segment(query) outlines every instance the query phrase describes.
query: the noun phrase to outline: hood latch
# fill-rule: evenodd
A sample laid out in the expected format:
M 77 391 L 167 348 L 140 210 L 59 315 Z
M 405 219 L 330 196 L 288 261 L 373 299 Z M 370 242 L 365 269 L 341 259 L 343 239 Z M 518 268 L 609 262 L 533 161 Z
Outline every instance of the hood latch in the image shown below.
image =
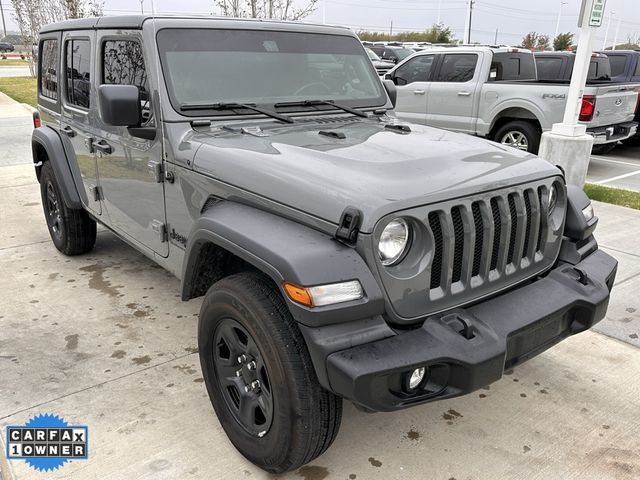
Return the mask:
M 342 213 L 338 228 L 335 235 L 336 238 L 350 244 L 355 244 L 356 242 L 362 216 L 362 212 L 354 207 L 348 205 Z

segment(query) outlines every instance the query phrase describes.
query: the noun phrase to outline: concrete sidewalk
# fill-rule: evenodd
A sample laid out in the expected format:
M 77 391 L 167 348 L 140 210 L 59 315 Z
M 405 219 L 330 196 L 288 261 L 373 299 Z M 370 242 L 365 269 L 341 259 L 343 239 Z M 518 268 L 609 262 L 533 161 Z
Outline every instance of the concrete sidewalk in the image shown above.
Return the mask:
M 32 108 L 26 105 L 17 102 L 0 91 L 0 166 L 13 165 L 30 162 L 31 160 L 31 133 L 33 129 Z
M 35 414 L 55 413 L 71 423 L 89 425 L 90 460 L 71 462 L 52 474 L 37 473 L 21 461 L 0 462 L 5 479 L 217 479 L 272 478 L 243 459 L 228 441 L 212 409 L 203 384 L 196 347 L 197 316 L 201 300 L 179 302 L 179 282 L 106 231 L 99 231 L 96 249 L 88 255 L 68 259 L 55 251 L 46 229 L 33 169 L 30 165 L 0 167 L 0 426 L 22 424 Z M 313 480 L 394 479 L 637 479 L 640 475 L 640 385 L 637 380 L 640 375 L 640 299 L 637 294 L 640 275 L 640 212 L 596 203 L 601 222 L 597 232 L 601 246 L 621 261 L 608 318 L 597 327 L 607 335 L 589 332 L 574 337 L 507 374 L 502 380 L 475 394 L 390 414 L 364 415 L 346 401 L 342 428 L 333 447 L 310 465 L 280 478 Z

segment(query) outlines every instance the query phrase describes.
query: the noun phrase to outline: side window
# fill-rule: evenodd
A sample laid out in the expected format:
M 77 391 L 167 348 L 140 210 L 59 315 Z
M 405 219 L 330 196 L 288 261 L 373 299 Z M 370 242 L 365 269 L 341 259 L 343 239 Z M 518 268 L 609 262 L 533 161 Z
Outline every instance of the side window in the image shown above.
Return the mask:
M 445 54 L 438 74 L 435 81 L 442 82 L 465 82 L 469 81 L 473 78 L 478 58 L 477 54 Z
M 394 77 L 397 85 L 407 85 L 416 82 L 425 82 L 429 81 L 435 57 L 434 55 L 425 55 L 421 56 L 418 56 L 410 60 L 396 70 Z
M 66 62 L 65 66 L 66 70 L 66 96 L 67 100 L 70 104 L 89 109 L 90 105 L 90 91 L 91 81 L 90 77 L 91 63 L 91 48 L 89 40 L 68 40 L 65 45 Z
M 137 41 L 123 40 L 109 40 L 104 42 L 103 51 L 103 75 L 102 82 L 108 84 L 115 84 L 134 85 L 146 90 L 146 80 L 147 78 L 141 46 Z
M 147 76 L 142 49 L 139 41 L 127 40 L 108 40 L 103 43 L 102 54 L 102 83 L 107 84 L 134 85 L 138 87 L 140 94 L 141 109 L 143 117 L 143 124 L 148 125 L 151 120 L 150 99 L 148 91 Z
M 610 61 L 612 76 L 617 76 L 625 74 L 625 70 L 627 59 L 627 57 L 623 55 L 608 55 Z
M 538 78 L 541 80 L 559 80 L 561 76 L 562 62 L 562 58 L 558 57 L 540 57 L 536 59 L 536 63 L 538 72 Z
M 638 60 L 635 73 L 634 76 L 639 77 L 640 77 L 640 59 L 638 59 Z
M 43 40 L 41 47 L 40 82 L 40 89 L 41 95 L 54 100 L 58 100 L 58 81 L 57 72 L 59 63 L 58 50 L 58 41 L 54 39 L 50 40 Z

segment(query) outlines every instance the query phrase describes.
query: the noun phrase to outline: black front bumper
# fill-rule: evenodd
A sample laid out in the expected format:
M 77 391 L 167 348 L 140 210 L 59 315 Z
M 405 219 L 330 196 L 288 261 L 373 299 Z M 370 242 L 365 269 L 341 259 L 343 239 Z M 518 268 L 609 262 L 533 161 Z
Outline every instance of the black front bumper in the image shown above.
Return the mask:
M 602 251 L 597 250 L 576 265 L 561 264 L 543 278 L 473 306 L 428 318 L 420 328 L 402 332 L 386 338 L 332 353 L 326 359 L 328 383 L 334 392 L 369 409 L 377 411 L 391 411 L 435 400 L 467 394 L 500 379 L 504 370 L 523 362 L 547 349 L 567 337 L 586 330 L 604 318 L 617 268 L 617 261 Z M 416 393 L 408 393 L 405 385 L 407 373 L 422 366 L 427 367 L 427 377 Z

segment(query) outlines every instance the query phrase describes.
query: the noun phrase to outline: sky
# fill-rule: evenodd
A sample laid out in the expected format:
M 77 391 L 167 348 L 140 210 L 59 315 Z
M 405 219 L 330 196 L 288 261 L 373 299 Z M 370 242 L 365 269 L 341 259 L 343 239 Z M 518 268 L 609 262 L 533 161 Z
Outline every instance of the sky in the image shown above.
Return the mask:
M 323 17 L 327 23 L 345 25 L 357 30 L 390 31 L 393 22 L 393 32 L 423 30 L 440 20 L 451 28 L 456 38 L 463 38 L 468 6 L 467 0 L 318 0 L 318 9 L 304 21 L 323 23 Z M 483 43 L 493 43 L 497 37 L 497 43 L 518 45 L 526 33 L 533 31 L 553 36 L 562 4 L 562 14 L 560 18 L 560 32 L 577 32 L 577 18 L 582 0 L 476 0 L 473 11 L 472 32 L 471 40 Z M 606 0 L 606 19 L 596 36 L 596 49 L 601 49 L 607 36 L 607 45 L 611 45 L 618 29 L 618 43 L 626 42 L 628 35 L 640 37 L 640 0 Z M 152 0 L 141 0 L 145 13 L 151 12 L 153 6 L 158 13 L 185 13 L 210 14 L 217 11 L 213 0 Z M 140 12 L 140 0 L 105 0 L 105 14 L 123 14 Z M 11 30 L 16 27 L 12 17 L 10 0 L 0 0 L 4 6 L 7 28 Z M 296 0 L 300 5 L 306 0 Z M 606 34 L 610 18 L 610 29 Z

